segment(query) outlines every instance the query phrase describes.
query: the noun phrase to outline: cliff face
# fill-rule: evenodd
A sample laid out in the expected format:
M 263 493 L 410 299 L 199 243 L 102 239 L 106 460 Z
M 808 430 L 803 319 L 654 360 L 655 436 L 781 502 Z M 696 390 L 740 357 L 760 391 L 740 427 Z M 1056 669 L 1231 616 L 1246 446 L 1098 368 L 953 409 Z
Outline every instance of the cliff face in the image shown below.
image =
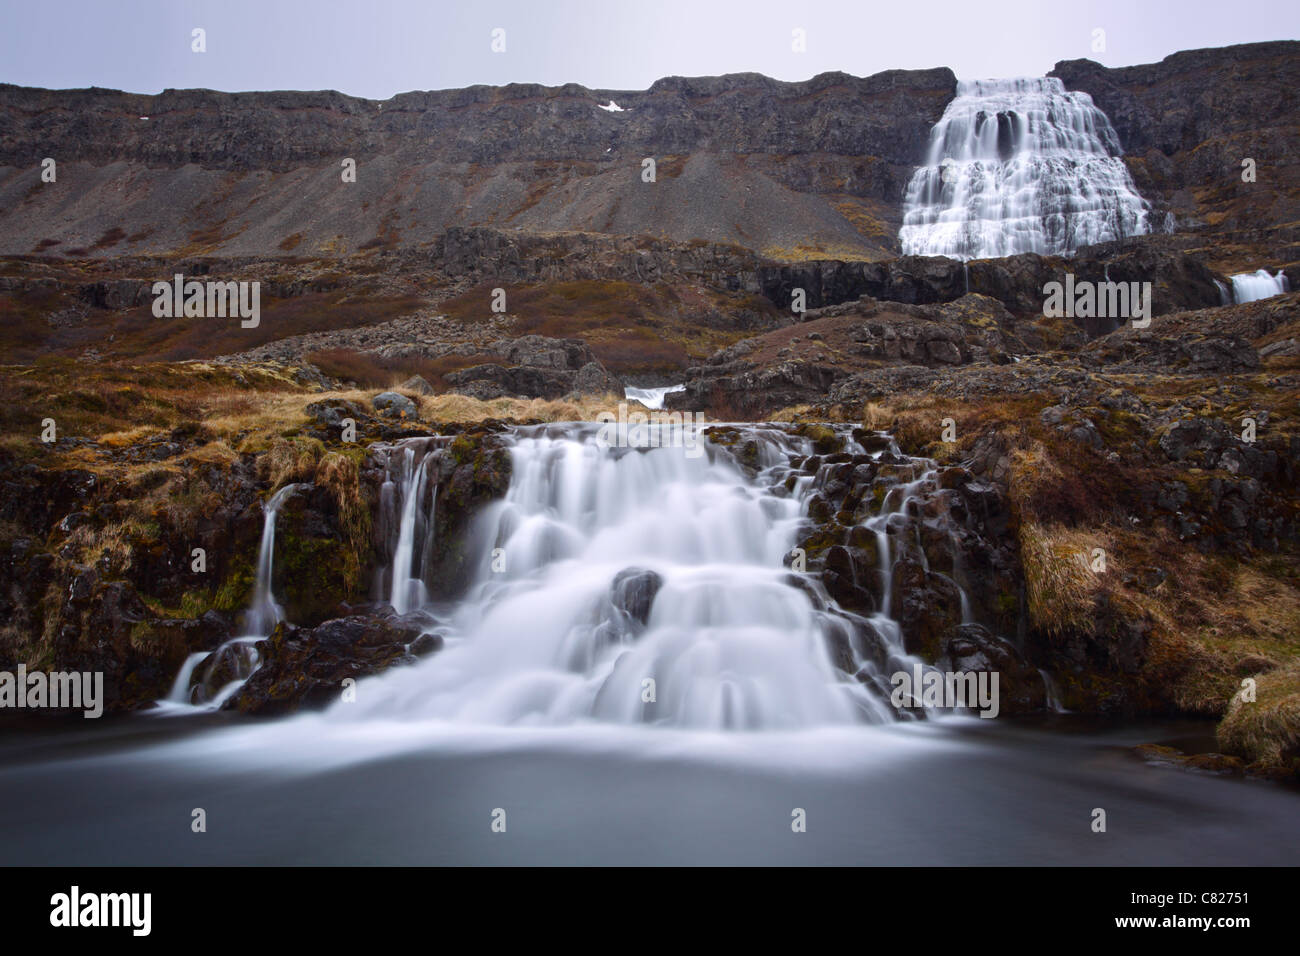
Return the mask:
M 381 102 L 327 93 L 169 91 L 154 97 L 100 90 L 50 91 L 0 86 L 0 208 L 11 211 L 0 223 L 5 252 L 26 252 L 46 240 L 103 251 L 188 251 L 238 254 L 335 253 L 424 242 L 451 224 L 486 224 L 530 230 L 578 230 L 734 242 L 770 251 L 810 242 L 822 252 L 874 256 L 892 251 L 903 185 L 923 155 L 928 133 L 956 88 L 951 70 L 895 71 L 864 78 L 828 73 L 802 83 L 783 83 L 753 74 L 697 79 L 667 78 L 640 92 L 526 85 L 406 94 Z M 41 185 L 38 166 L 47 155 L 60 163 L 58 184 Z M 341 162 L 357 160 L 356 183 L 342 183 Z M 642 182 L 642 160 L 656 159 L 656 183 Z M 622 111 L 601 109 L 613 100 Z
M 877 157 L 904 165 L 920 161 L 930 127 L 955 89 L 955 77 L 947 68 L 924 71 L 890 71 L 865 78 L 830 72 L 801 83 L 786 83 L 755 74 L 660 79 L 646 91 L 591 90 L 575 84 L 553 87 L 525 84 L 402 94 L 385 101 L 357 99 L 335 92 L 224 93 L 205 90 L 166 91 L 153 97 L 98 89 L 54 91 L 0 85 L 0 105 L 10 123 L 0 141 L 0 162 L 22 166 L 44 150 L 55 150 L 66 158 L 103 162 L 124 160 L 164 165 L 190 163 L 226 170 L 284 169 L 346 155 L 369 159 L 381 152 L 403 151 L 451 162 L 484 163 L 557 160 L 602 161 L 612 145 L 641 156 L 702 152 L 829 154 Z M 621 111 L 600 109 L 614 99 Z
M 1219 245 L 1237 243 L 1247 246 L 1263 244 L 1277 261 L 1300 259 L 1300 43 L 1286 41 L 1175 53 L 1159 63 L 1111 70 L 1087 59 L 1059 62 L 1050 75 L 1060 77 L 1068 88 L 1088 92 L 1115 126 L 1139 190 L 1156 205 L 1155 227 L 1163 226 L 1165 212 L 1173 213 L 1176 232 L 1203 236 Z M 1255 160 L 1255 182 L 1242 182 L 1244 159 Z
M 739 245 L 776 259 L 878 259 L 896 256 L 904 187 L 926 150 L 930 131 L 956 90 L 951 70 L 889 71 L 865 78 L 830 72 L 796 84 L 752 74 L 660 80 L 644 92 L 517 85 L 403 94 L 382 102 L 330 92 L 225 93 L 190 89 L 151 96 L 100 90 L 51 91 L 0 85 L 0 253 L 107 256 L 134 254 L 335 256 L 364 250 L 425 247 L 450 226 L 483 226 L 532 232 L 586 232 Z M 1178 53 L 1157 64 L 1110 70 L 1089 60 L 1062 61 L 1053 71 L 1069 88 L 1087 91 L 1113 121 L 1141 193 L 1153 202 L 1157 230 L 1170 220 L 1178 233 L 1238 247 L 1216 264 L 1225 269 L 1259 258 L 1292 262 L 1300 229 L 1300 42 L 1277 42 Z M 47 156 L 59 163 L 57 183 L 42 183 L 39 164 Z M 1256 182 L 1241 182 L 1241 161 L 1256 160 Z M 656 159 L 656 183 L 642 182 L 642 162 Z M 356 160 L 356 182 L 342 182 L 343 160 Z

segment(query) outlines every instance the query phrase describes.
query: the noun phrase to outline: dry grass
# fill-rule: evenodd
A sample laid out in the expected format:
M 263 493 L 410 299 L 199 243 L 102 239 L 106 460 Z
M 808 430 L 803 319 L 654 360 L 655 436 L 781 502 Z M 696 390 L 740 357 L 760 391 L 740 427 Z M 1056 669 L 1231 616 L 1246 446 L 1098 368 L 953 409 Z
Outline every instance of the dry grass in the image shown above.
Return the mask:
M 465 422 L 476 422 L 488 419 L 501 419 L 520 422 L 529 421 L 594 421 L 601 412 L 617 414 L 618 404 L 627 401 L 623 396 L 611 393 L 601 396 L 583 396 L 576 400 L 558 400 L 501 398 L 485 401 L 454 393 L 425 398 L 425 417 L 438 423 Z
M 352 401 L 368 411 L 381 388 L 362 388 L 322 392 L 310 391 L 293 380 L 291 369 L 274 366 L 225 367 L 196 362 L 133 366 L 79 363 L 57 359 L 29 368 L 0 368 L 0 454 L 49 464 L 54 460 L 102 471 L 119 470 L 104 454 L 152 440 L 163 440 L 177 427 L 202 434 L 204 441 L 183 454 L 211 464 L 229 464 L 237 455 L 275 449 L 271 458 L 278 482 L 312 471 L 324 450 L 313 447 L 311 460 L 301 460 L 301 449 L 290 456 L 291 439 L 311 422 L 305 406 L 333 399 Z M 419 420 L 433 425 L 499 419 L 511 421 L 593 420 L 602 411 L 615 412 L 623 397 L 613 394 L 555 401 L 508 398 L 483 401 L 452 393 L 426 397 L 403 391 L 420 409 Z M 56 419 L 58 439 L 90 439 L 94 445 L 44 445 L 40 440 L 41 422 L 46 416 Z
M 370 509 L 367 505 L 361 491 L 359 466 L 353 458 L 337 452 L 328 452 L 317 462 L 313 478 L 316 485 L 327 489 L 334 497 L 339 517 L 339 523 L 353 551 L 358 554 L 363 553 L 368 545 L 372 520 Z
M 768 420 L 776 422 L 787 422 L 792 423 L 808 421 L 814 417 L 814 411 L 812 406 L 805 404 L 788 406 L 777 411 L 768 416 Z
M 875 402 L 867 402 L 863 410 L 862 419 L 863 427 L 870 431 L 877 431 L 885 428 L 898 416 L 888 406 Z
M 276 437 L 272 439 L 269 447 L 258 461 L 272 492 L 289 483 L 314 481 L 321 461 L 325 454 L 324 445 L 317 439 L 306 436 L 295 436 L 291 438 Z
M 1300 661 L 1293 661 L 1289 665 L 1256 675 L 1256 701 L 1244 700 L 1241 691 L 1234 697 L 1217 731 L 1220 746 L 1265 768 L 1295 772 L 1300 764 Z
M 811 244 L 801 243 L 792 247 L 778 246 L 770 246 L 762 248 L 762 254 L 771 259 L 784 262 L 801 262 L 834 259 L 844 261 L 875 261 L 883 258 L 880 249 L 866 248 L 845 243 L 829 242 Z
M 1093 614 L 1098 594 L 1103 590 L 1104 577 L 1090 568 L 1094 548 L 1107 548 L 1110 540 L 1096 533 L 1057 526 L 1045 527 L 1032 522 L 1021 523 L 1019 534 L 1022 564 L 1025 576 L 1029 617 L 1035 628 L 1045 633 L 1058 636 L 1071 633 L 1090 633 L 1093 628 Z M 1108 557 L 1105 574 L 1117 573 Z
M 730 310 L 743 309 L 763 315 L 776 316 L 777 308 L 759 296 L 714 293 L 662 283 L 652 285 L 612 280 L 575 280 L 506 286 L 508 314 L 514 318 L 513 335 L 537 334 L 560 338 L 582 338 L 602 363 L 615 374 L 669 374 L 753 332 L 712 328 L 702 317 L 724 315 Z M 488 317 L 494 283 L 488 283 L 439 304 L 439 310 L 465 324 L 478 324 Z
M 50 355 L 77 357 L 90 348 L 123 361 L 175 361 L 207 358 L 244 351 L 287 336 L 378 324 L 416 313 L 427 303 L 419 296 L 365 294 L 365 290 L 341 289 L 276 299 L 264 294 L 260 300 L 260 322 L 256 328 L 243 328 L 239 319 L 158 318 L 153 315 L 152 302 L 122 310 L 90 310 L 89 320 L 56 329 L 49 325 L 49 315 L 80 304 L 74 293 L 66 290 L 86 278 L 72 271 L 64 276 L 67 286 L 33 288 L 0 294 L 0 352 L 8 361 L 33 362 Z

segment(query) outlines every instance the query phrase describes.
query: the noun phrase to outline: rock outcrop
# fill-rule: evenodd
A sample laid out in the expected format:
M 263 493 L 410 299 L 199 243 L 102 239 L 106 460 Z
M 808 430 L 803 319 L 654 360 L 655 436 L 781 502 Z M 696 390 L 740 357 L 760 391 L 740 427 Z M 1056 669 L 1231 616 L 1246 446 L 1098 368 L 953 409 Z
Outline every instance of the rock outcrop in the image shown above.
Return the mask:
M 415 246 L 455 223 L 476 222 L 540 232 L 561 230 L 656 235 L 792 248 L 809 242 L 879 255 L 893 249 L 902 189 L 956 83 L 950 69 L 884 72 L 864 79 L 834 72 L 791 84 L 754 74 L 662 79 L 643 92 L 525 84 L 403 94 L 381 103 L 327 92 L 224 93 L 204 90 L 169 90 L 154 96 L 95 89 L 57 92 L 0 85 L 0 209 L 15 211 L 0 219 L 9 252 L 25 252 L 45 241 L 99 255 L 137 249 L 201 248 L 228 253 L 318 252 Z M 40 159 L 59 157 L 60 184 L 78 182 L 75 200 L 39 189 Z M 357 181 L 342 184 L 339 164 L 347 157 L 357 161 Z M 641 162 L 648 156 L 659 163 L 655 184 L 641 181 Z M 126 204 L 118 187 L 124 174 L 133 177 L 132 200 Z M 613 97 L 625 110 L 615 114 L 599 108 Z
M 1226 242 L 1250 244 L 1283 263 L 1297 260 L 1300 250 L 1300 132 L 1295 119 L 1300 106 L 1300 43 L 1286 41 L 1177 52 L 1156 64 L 1109 69 L 1087 59 L 1058 62 L 1050 75 L 1060 77 L 1068 88 L 1088 92 L 1114 125 L 1140 193 L 1155 204 L 1153 227 L 1163 230 L 1167 213 L 1174 230 Z M 1249 181 L 1243 178 L 1243 163 L 1252 159 L 1256 172 Z
M 576 339 L 556 339 L 532 335 L 515 340 L 506 347 L 506 364 L 481 364 L 446 374 L 443 378 L 454 391 L 484 400 L 505 397 L 556 399 L 571 393 L 604 395 L 608 393 L 623 394 L 623 384 L 606 370 L 586 344 Z
M 1046 257 L 1031 253 L 966 263 L 941 257 L 906 257 L 878 262 L 812 261 L 797 264 L 765 265 L 757 271 L 763 294 L 782 307 L 790 308 L 795 289 L 803 289 L 808 309 L 849 301 L 865 295 L 894 302 L 921 304 L 950 302 L 972 292 L 996 299 L 1016 314 L 1041 314 L 1047 297 L 1044 287 L 1051 282 L 1063 283 L 1068 272 L 1078 282 L 1151 282 L 1153 315 L 1221 304 L 1215 273 L 1198 259 L 1185 253 L 1164 236 L 1148 236 L 1085 248 L 1072 258 Z M 1078 321 L 1090 336 L 1110 332 L 1118 323 L 1114 320 Z

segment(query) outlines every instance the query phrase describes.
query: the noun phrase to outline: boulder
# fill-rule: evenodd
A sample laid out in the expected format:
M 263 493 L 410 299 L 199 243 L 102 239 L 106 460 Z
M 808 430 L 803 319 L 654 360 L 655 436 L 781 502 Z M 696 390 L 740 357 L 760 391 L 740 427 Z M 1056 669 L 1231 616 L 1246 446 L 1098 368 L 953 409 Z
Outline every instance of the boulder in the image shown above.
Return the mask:
M 618 573 L 611 584 L 610 598 L 614 606 L 631 620 L 642 626 L 647 625 L 653 600 L 663 584 L 662 576 L 653 571 L 639 568 L 628 568 Z
M 373 407 L 384 417 L 411 420 L 418 418 L 418 409 L 414 401 L 406 396 L 394 391 L 388 391 L 376 395 L 372 400 Z
M 413 392 L 420 395 L 430 396 L 436 394 L 433 388 L 421 375 L 414 375 L 401 384 L 399 387 L 405 390 Z
M 343 679 L 368 676 L 395 664 L 414 662 L 410 647 L 419 640 L 424 654 L 440 646 L 440 639 L 424 633 L 428 622 L 422 615 L 401 616 L 391 613 L 383 616 L 358 615 L 327 621 L 313 628 L 297 628 L 282 622 L 268 638 L 256 645 L 263 663 L 223 706 L 246 714 L 269 715 L 290 713 L 306 707 L 323 707 L 339 698 Z

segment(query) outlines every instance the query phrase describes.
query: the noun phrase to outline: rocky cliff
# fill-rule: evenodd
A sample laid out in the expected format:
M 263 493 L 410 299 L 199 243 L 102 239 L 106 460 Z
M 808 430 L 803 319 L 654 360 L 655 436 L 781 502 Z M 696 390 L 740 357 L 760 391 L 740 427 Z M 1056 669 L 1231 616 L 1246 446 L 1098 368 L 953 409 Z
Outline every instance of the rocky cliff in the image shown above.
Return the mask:
M 382 102 L 330 92 L 226 93 L 176 89 L 150 96 L 97 89 L 55 91 L 0 85 L 0 252 L 71 255 L 175 254 L 335 256 L 369 249 L 424 246 L 451 225 L 479 225 L 530 232 L 579 231 L 737 244 L 778 259 L 877 259 L 895 256 L 904 185 L 925 154 L 930 131 L 956 90 L 951 70 L 889 71 L 865 78 L 830 72 L 796 84 L 750 74 L 661 80 L 643 91 L 517 85 L 403 94 Z M 1277 42 L 1178 53 L 1157 64 L 1111 70 L 1087 60 L 1061 62 L 1053 72 L 1071 89 L 1088 91 L 1116 126 L 1138 186 L 1156 208 L 1155 224 L 1195 235 L 1229 238 L 1257 255 L 1260 242 L 1294 248 L 1300 209 L 1300 133 L 1296 124 L 1300 43 Z M 55 183 L 41 182 L 41 161 L 48 157 L 58 163 Z M 1241 182 L 1241 160 L 1256 160 L 1256 182 Z M 656 159 L 656 182 L 642 181 L 642 161 Z M 343 160 L 356 160 L 356 182 L 342 182 Z
M 645 92 L 527 85 L 404 94 L 379 103 L 331 92 L 230 94 L 196 90 L 142 96 L 104 90 L 54 91 L 0 87 L 0 206 L 15 213 L 2 226 L 9 251 L 24 252 L 45 240 L 90 249 L 110 230 L 119 230 L 128 247 L 168 251 L 183 247 L 224 253 L 333 252 L 426 242 L 449 224 L 493 224 L 531 230 L 580 230 L 742 242 L 750 247 L 778 249 L 810 240 L 825 250 L 879 255 L 890 250 L 903 184 L 923 155 L 928 132 L 956 87 L 951 70 L 890 71 L 865 78 L 827 73 L 801 83 L 781 83 L 756 74 L 660 80 Z M 57 184 L 41 184 L 38 167 L 45 156 L 61 164 Z M 349 157 L 357 162 L 356 183 L 343 183 L 340 164 Z M 656 159 L 656 183 L 641 179 L 644 158 Z
M 1300 73 L 1300 44 L 1288 41 L 1179 52 L 1158 63 L 1110 70 L 1088 59 L 1059 62 L 1050 75 L 1060 77 L 1068 88 L 1087 92 L 1110 119 L 1120 137 L 1130 169 L 1143 196 L 1155 204 L 1154 226 L 1213 240 L 1216 246 L 1265 247 L 1282 263 L 1300 258 Z M 1243 181 L 1243 160 L 1254 160 L 1254 181 Z M 1220 257 L 1232 254 L 1230 249 L 1215 250 Z

